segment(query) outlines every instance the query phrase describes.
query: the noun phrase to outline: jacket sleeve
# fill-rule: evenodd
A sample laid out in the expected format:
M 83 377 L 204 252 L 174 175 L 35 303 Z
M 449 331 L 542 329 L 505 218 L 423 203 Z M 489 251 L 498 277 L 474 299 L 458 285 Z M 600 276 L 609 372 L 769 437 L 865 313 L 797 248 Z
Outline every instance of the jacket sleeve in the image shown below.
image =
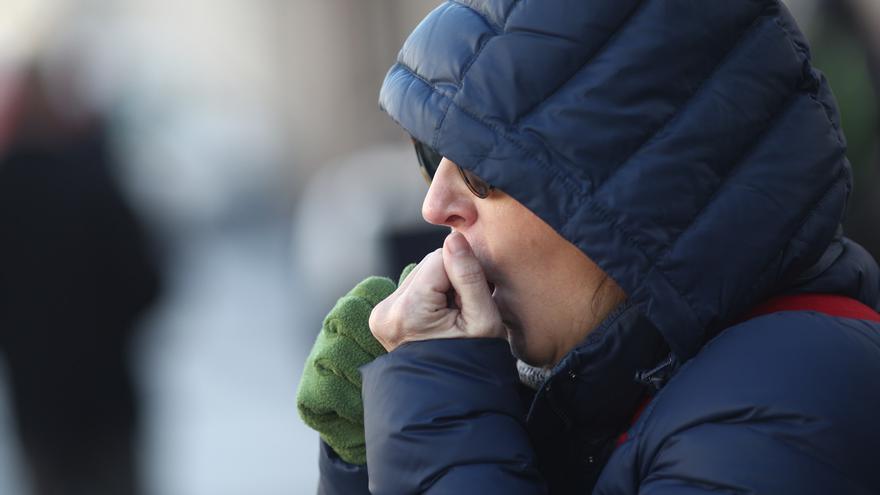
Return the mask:
M 337 456 L 335 452 L 325 443 L 321 440 L 320 449 L 319 468 L 320 474 L 318 495 L 369 495 L 367 471 L 366 466 L 349 464 Z
M 499 339 L 443 339 L 409 343 L 361 368 L 362 372 L 366 438 L 370 491 L 375 495 L 424 493 L 428 494 L 453 493 L 464 495 L 489 493 L 522 494 L 542 494 L 546 492 L 524 424 L 524 410 L 517 388 L 518 378 L 507 342 Z

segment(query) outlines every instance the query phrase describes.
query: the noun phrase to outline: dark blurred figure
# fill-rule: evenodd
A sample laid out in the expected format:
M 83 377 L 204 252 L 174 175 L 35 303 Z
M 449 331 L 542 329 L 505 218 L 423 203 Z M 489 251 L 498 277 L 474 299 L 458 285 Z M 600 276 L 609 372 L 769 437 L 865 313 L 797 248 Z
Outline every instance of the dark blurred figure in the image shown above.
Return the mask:
M 137 319 L 158 295 L 158 272 L 149 255 L 140 226 L 113 181 L 105 129 L 99 118 L 80 112 L 67 113 L 71 95 L 49 94 L 35 70 L 26 76 L 5 116 L 11 133 L 0 151 L 0 347 L 8 360 L 17 421 L 35 495 L 138 494 L 134 445 L 138 409 L 126 357 L 128 338 Z
M 875 0 L 823 0 L 816 15 L 816 30 L 810 35 L 815 65 L 824 71 L 830 81 L 841 110 L 842 125 L 847 137 L 848 149 L 847 154 L 853 166 L 854 190 L 849 204 L 845 227 L 848 236 L 860 243 L 880 260 L 880 21 L 880 4 Z

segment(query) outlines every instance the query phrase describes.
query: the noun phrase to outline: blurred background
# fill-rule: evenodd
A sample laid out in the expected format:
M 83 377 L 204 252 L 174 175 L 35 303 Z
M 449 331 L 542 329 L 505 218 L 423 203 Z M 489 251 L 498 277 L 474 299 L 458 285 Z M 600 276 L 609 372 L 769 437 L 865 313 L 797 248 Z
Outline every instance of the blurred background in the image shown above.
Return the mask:
M 0 493 L 14 495 L 75 494 L 217 495 L 313 493 L 317 483 L 317 435 L 299 422 L 294 401 L 301 368 L 323 318 L 337 298 L 367 274 L 397 275 L 401 266 L 437 246 L 443 231 L 423 224 L 419 210 L 425 187 L 406 136 L 377 108 L 378 89 L 404 38 L 439 0 L 0 0 Z M 841 106 L 856 181 L 846 231 L 880 258 L 880 105 L 880 0 L 787 0 L 813 45 L 815 64 L 826 72 Z

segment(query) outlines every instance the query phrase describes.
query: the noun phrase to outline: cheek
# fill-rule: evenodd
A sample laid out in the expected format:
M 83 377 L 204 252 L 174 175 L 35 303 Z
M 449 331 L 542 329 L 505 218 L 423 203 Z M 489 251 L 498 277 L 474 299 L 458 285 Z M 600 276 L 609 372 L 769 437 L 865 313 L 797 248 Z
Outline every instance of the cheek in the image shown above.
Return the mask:
M 552 329 L 547 328 L 547 315 L 542 314 L 542 302 L 531 294 L 523 294 L 506 288 L 496 293 L 496 300 L 504 323 L 508 330 L 508 338 L 513 352 L 515 356 L 532 365 L 546 365 L 552 358 Z
M 543 252 L 534 240 L 516 236 L 516 231 L 508 231 L 499 233 L 488 235 L 484 244 L 475 249 L 477 255 L 483 265 L 486 272 L 494 278 L 493 282 L 507 287 L 511 293 L 517 294 L 529 291 L 529 288 L 540 280 L 540 276 L 546 271 L 544 266 L 546 259 L 542 256 Z

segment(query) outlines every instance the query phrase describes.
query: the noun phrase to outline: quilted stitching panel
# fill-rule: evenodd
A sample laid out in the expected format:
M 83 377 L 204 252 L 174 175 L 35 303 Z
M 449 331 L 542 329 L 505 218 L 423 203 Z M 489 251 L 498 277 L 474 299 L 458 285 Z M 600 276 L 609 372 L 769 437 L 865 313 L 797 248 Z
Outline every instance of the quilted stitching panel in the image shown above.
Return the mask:
M 472 8 L 455 3 L 446 3 L 431 12 L 427 18 L 417 26 L 413 33 L 406 41 L 398 56 L 398 62 L 446 94 L 456 93 L 460 85 L 465 68 L 484 43 L 496 35 L 492 27 L 480 13 Z
M 529 0 L 502 2 L 462 0 L 440 6 L 409 38 L 399 60 L 417 73 L 394 67 L 381 93 L 381 106 L 410 133 L 435 145 L 445 156 L 474 171 L 516 198 L 585 252 L 620 283 L 683 358 L 697 350 L 705 329 L 783 280 L 787 270 L 816 258 L 837 228 L 835 212 L 841 210 L 849 185 L 835 104 L 820 75 L 809 66 L 807 46 L 784 7 L 775 0 L 701 3 L 690 0 L 611 1 Z M 717 263 L 725 263 L 718 277 L 704 277 Z
M 594 191 L 598 201 L 608 209 L 623 217 L 632 230 L 643 233 L 648 243 L 664 250 L 689 226 L 697 212 L 703 208 L 731 170 L 767 131 L 786 108 L 801 80 L 800 68 L 802 61 L 793 56 L 773 18 L 761 17 L 715 69 L 712 75 L 693 91 L 693 95 L 622 163 L 613 167 L 613 174 Z M 640 201 L 648 189 L 659 195 L 676 199 L 658 204 L 650 204 Z

